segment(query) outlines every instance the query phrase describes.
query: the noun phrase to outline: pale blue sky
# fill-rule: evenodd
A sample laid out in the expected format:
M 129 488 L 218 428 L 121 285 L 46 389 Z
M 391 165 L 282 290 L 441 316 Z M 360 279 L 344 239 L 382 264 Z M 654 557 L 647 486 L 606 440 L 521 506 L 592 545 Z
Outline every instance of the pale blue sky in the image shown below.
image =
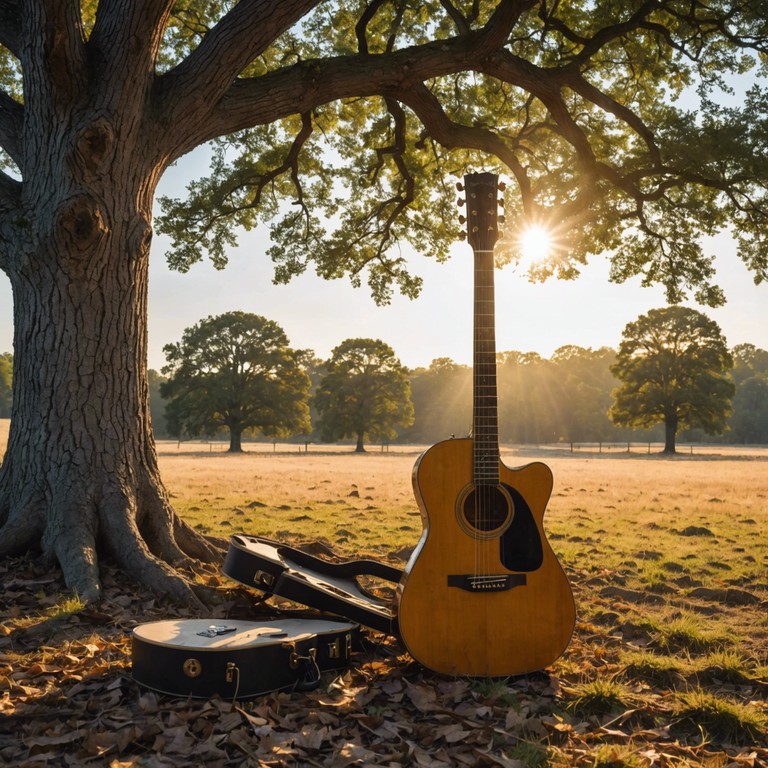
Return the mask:
M 155 236 L 150 274 L 149 319 L 149 367 L 159 369 L 165 363 L 162 346 L 179 340 L 184 329 L 209 316 L 233 310 L 253 311 L 281 324 L 294 347 L 312 349 L 320 357 L 328 357 L 333 347 L 349 337 L 377 337 L 390 344 L 406 366 L 428 365 L 435 357 L 449 357 L 460 363 L 471 364 L 472 312 L 472 251 L 464 242 L 455 246 L 452 260 L 442 265 L 414 253 L 409 260 L 414 271 L 424 278 L 423 294 L 414 301 L 395 296 L 391 305 L 376 308 L 365 286 L 355 290 L 346 278 L 328 282 L 309 272 L 285 286 L 272 285 L 272 265 L 265 253 L 268 235 L 266 227 L 243 236 L 226 269 L 218 272 L 207 262 L 194 266 L 186 275 L 168 270 L 163 255 L 169 240 Z M 638 281 L 617 285 L 608 282 L 606 258 L 594 258 L 577 281 L 531 284 L 520 272 L 508 267 L 497 273 L 497 350 L 535 351 L 547 357 L 561 345 L 574 344 L 586 347 L 618 346 L 624 326 L 652 308 L 665 305 L 661 289 L 640 287 Z M 700 308 L 720 325 L 730 346 L 747 342 L 768 350 L 768 285 L 755 286 L 727 235 L 707 241 L 706 248 L 717 253 L 718 279 L 727 294 L 728 305 L 716 310 Z M 198 152 L 182 160 L 161 183 L 160 194 L 180 194 L 187 178 L 207 171 Z M 12 315 L 10 282 L 0 273 L 0 352 L 12 351 Z

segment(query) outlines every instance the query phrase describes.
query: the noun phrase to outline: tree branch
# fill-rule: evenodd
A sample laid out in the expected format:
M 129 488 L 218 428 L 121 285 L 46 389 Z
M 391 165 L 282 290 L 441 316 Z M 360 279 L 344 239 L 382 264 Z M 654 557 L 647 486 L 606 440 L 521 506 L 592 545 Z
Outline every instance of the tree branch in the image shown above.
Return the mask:
M 580 74 L 574 75 L 566 76 L 565 84 L 588 101 L 594 104 L 608 114 L 612 114 L 626 124 L 642 138 L 649 152 L 653 164 L 660 167 L 662 163 L 660 152 L 656 144 L 654 134 L 634 112 L 601 91 L 586 81 Z
M 397 93 L 397 98 L 414 112 L 432 138 L 447 149 L 460 148 L 475 149 L 496 157 L 509 168 L 515 177 L 521 194 L 521 200 L 525 209 L 530 213 L 533 200 L 530 180 L 525 169 L 512 148 L 497 134 L 491 130 L 483 127 L 463 125 L 449 119 L 439 101 L 424 84 L 421 83 L 407 90 L 402 90 Z
M 176 128 L 172 137 L 177 143 L 171 150 L 171 159 L 178 157 L 199 144 L 214 138 L 257 125 L 267 124 L 293 114 L 308 112 L 319 106 L 339 99 L 393 93 L 404 87 L 432 78 L 476 68 L 504 45 L 519 16 L 536 0 L 502 0 L 486 26 L 463 36 L 440 40 L 379 55 L 354 55 L 304 61 L 256 78 L 235 80 L 216 104 L 208 103 L 199 95 L 200 108 L 205 109 L 206 119 L 193 121 L 176 100 L 174 110 L 165 117 Z
M 11 231 L 16 216 L 11 215 L 18 211 L 21 195 L 21 183 L 13 179 L 5 173 L 0 170 L 0 270 L 7 272 L 10 262 L 16 252 L 14 235 Z
M 659 10 L 659 0 L 646 0 L 626 21 L 601 28 L 589 38 L 585 38 L 572 30 L 561 20 L 553 16 L 542 14 L 545 24 L 561 33 L 566 39 L 577 44 L 581 48 L 575 57 L 575 61 L 582 64 L 590 59 L 603 47 L 641 26 L 647 17 L 654 11 Z
M 23 150 L 22 143 L 24 112 L 24 107 L 4 91 L 0 89 L 0 145 L 20 168 L 22 164 L 22 154 Z
M 38 0 L 33 3 L 27 3 L 24 10 L 24 33 L 27 40 L 20 57 L 25 74 L 25 107 L 33 112 L 38 112 L 43 120 L 55 118 L 51 111 L 63 104 L 69 104 L 87 92 L 86 50 L 81 20 L 79 0 Z
M 561 134 L 575 149 L 580 160 L 587 167 L 594 165 L 594 155 L 588 139 L 571 115 L 561 93 L 564 78 L 562 70 L 541 68 L 502 49 L 484 62 L 483 71 L 499 80 L 521 88 L 539 99 L 545 106 L 556 123 Z
M 153 71 L 164 33 L 174 4 L 173 0 L 145 0 L 129 2 L 122 0 L 100 0 L 93 30 L 88 43 L 89 48 L 97 53 L 100 60 L 99 75 L 116 83 L 124 83 L 124 91 L 136 91 L 136 82 L 134 77 L 141 73 L 149 74 Z M 130 72 L 133 77 L 117 76 L 121 73 Z
M 8 175 L 4 172 L 0 170 L 0 211 L 4 211 L 16 207 L 20 199 L 21 191 L 21 183 Z
M 21 31 L 21 21 L 20 4 L 19 0 L 0 0 L 0 44 L 6 47 L 15 56 L 19 58 L 20 39 Z
M 297 0 L 289 3 L 282 0 L 241 0 L 205 36 L 199 45 L 183 62 L 159 79 L 155 92 L 155 102 L 164 120 L 175 127 L 182 123 L 190 123 L 205 119 L 241 72 L 277 38 L 317 5 L 320 0 Z
M 455 25 L 459 34 L 467 34 L 470 30 L 470 20 L 463 15 L 450 0 L 440 0 L 440 3 Z

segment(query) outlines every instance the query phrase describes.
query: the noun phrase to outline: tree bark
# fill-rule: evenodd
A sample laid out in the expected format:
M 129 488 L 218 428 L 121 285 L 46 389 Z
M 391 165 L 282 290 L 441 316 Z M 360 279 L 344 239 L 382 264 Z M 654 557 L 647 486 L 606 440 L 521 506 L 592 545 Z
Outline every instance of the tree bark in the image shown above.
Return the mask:
M 146 364 L 146 306 L 149 236 L 148 221 L 135 211 L 124 217 L 125 224 L 109 231 L 102 217 L 84 200 L 75 200 L 53 225 L 53 240 L 70 237 L 80 242 L 79 258 L 53 259 L 46 248 L 30 254 L 25 267 L 11 274 L 14 299 L 14 399 L 8 448 L 0 472 L 0 555 L 15 554 L 35 545 L 60 562 L 67 584 L 85 600 L 99 599 L 98 555 L 109 554 L 127 574 L 148 587 L 185 601 L 195 601 L 189 586 L 173 568 L 189 556 L 209 560 L 216 551 L 175 515 L 159 474 L 149 412 Z M 122 212 L 128 214 L 131 207 L 123 201 Z
M 363 432 L 358 432 L 356 445 L 355 452 L 366 452 L 365 449 L 363 440 L 364 436 Z

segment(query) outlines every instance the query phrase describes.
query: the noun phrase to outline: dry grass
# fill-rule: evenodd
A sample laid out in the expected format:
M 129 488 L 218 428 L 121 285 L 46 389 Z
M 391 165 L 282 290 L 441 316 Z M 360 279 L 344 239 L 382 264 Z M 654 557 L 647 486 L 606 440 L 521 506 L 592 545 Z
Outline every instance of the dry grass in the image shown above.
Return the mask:
M 355 454 L 346 449 L 342 452 L 274 454 L 263 451 L 232 455 L 218 453 L 178 454 L 160 451 L 160 467 L 177 509 L 186 520 L 203 531 L 223 535 L 242 532 L 279 538 L 283 540 L 324 539 L 354 555 L 363 548 L 370 552 L 381 553 L 415 543 L 422 529 L 410 485 L 411 468 L 418 454 L 414 449 L 401 452 Z
M 241 530 L 267 536 L 281 530 L 297 538 L 318 535 L 334 538 L 334 524 L 354 533 L 359 542 L 377 546 L 381 541 L 394 547 L 417 541 L 421 528 L 411 487 L 412 468 L 421 448 L 399 447 L 383 454 L 377 450 L 359 456 L 345 449 L 304 453 L 275 452 L 266 447 L 239 455 L 211 452 L 183 453 L 170 443 L 160 444 L 160 468 L 180 512 L 195 524 L 206 525 L 211 532 L 223 534 Z M 591 455 L 504 450 L 503 459 L 511 467 L 543 459 L 554 471 L 555 486 L 545 518 L 553 533 L 597 537 L 621 550 L 656 549 L 653 525 L 682 531 L 689 526 L 708 527 L 723 521 L 730 527 L 739 521 L 765 517 L 768 495 L 767 451 L 745 458 L 730 452 L 718 457 L 681 456 L 671 459 L 640 455 Z M 374 522 L 378 529 L 373 537 L 366 535 Z M 744 536 L 756 533 L 744 522 Z M 619 520 L 625 521 L 620 530 L 614 530 Z

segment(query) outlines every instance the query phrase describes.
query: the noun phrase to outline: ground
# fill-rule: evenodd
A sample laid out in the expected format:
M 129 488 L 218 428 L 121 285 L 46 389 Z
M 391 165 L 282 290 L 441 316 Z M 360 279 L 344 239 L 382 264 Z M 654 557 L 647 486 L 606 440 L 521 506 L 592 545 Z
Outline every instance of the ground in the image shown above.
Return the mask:
M 536 454 L 553 468 L 556 486 L 545 519 L 551 542 L 572 583 L 579 612 L 576 634 L 565 654 L 546 672 L 511 680 L 461 680 L 433 674 L 414 663 L 394 639 L 373 634 L 345 673 L 327 673 L 317 691 L 271 694 L 248 701 L 192 701 L 155 694 L 139 687 L 130 676 L 130 630 L 139 623 L 186 614 L 130 587 L 123 576 L 107 567 L 104 602 L 96 610 L 66 596 L 61 578 L 31 557 L 0 565 L 0 761 L 18 766 L 339 766 L 352 765 L 653 767 L 704 766 L 715 768 L 768 765 L 768 491 L 767 452 L 683 456 L 670 460 L 651 455 L 608 455 L 585 450 L 576 454 Z M 399 565 L 421 529 L 409 488 L 414 451 L 355 456 L 344 453 L 252 452 L 236 458 L 209 452 L 186 453 L 174 445 L 161 446 L 161 467 L 178 509 L 195 524 L 217 534 L 242 530 L 297 540 L 323 539 L 345 556 L 369 555 Z M 216 616 L 263 618 L 276 604 L 226 579 L 213 567 L 196 575 L 221 593 Z M 515 466 L 531 457 L 511 450 L 504 460 Z

